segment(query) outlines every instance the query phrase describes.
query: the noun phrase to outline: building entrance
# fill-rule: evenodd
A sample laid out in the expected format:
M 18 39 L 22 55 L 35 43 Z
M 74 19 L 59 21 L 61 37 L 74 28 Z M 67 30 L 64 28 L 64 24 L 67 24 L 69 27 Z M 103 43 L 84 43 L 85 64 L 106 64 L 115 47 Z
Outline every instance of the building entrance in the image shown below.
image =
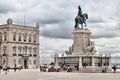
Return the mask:
M 26 59 L 24 59 L 24 68 L 27 69 L 28 69 L 28 60 Z

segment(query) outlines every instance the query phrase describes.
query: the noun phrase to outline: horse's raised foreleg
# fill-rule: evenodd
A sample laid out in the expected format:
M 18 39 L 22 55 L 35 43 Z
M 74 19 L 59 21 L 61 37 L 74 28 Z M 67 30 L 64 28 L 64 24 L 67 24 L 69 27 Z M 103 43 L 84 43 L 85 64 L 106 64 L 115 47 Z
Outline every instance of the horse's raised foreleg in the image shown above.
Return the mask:
M 76 28 L 74 29 L 79 29 L 79 25 L 80 24 L 76 23 Z
M 76 17 L 75 19 L 75 27 L 74 25 L 75 29 L 78 27 L 78 21 Z
M 83 29 L 83 24 L 81 24 L 81 29 Z
M 84 27 L 88 26 L 87 25 L 86 21 L 85 23 L 85 26 Z
M 75 30 L 76 29 L 78 25 L 77 24 L 76 22 L 74 28 L 75 26 Z
M 79 25 L 77 19 L 75 22 L 75 29 L 79 29 Z

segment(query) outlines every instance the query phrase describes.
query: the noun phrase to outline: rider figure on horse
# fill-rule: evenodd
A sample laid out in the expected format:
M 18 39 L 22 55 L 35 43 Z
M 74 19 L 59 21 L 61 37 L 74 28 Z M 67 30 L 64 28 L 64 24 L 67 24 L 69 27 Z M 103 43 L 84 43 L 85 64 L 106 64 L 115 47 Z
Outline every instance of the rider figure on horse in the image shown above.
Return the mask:
M 86 19 L 88 19 L 88 15 L 85 13 L 82 14 L 81 8 L 82 7 L 78 6 L 78 11 L 79 9 L 78 14 L 75 19 L 75 29 L 79 29 L 79 24 L 81 24 L 81 29 L 83 29 L 83 22 L 85 25 L 84 24 L 85 28 L 87 24 L 86 23 Z
M 78 8 L 79 12 L 78 10 L 78 16 L 82 17 L 82 13 L 81 8 L 79 5 Z

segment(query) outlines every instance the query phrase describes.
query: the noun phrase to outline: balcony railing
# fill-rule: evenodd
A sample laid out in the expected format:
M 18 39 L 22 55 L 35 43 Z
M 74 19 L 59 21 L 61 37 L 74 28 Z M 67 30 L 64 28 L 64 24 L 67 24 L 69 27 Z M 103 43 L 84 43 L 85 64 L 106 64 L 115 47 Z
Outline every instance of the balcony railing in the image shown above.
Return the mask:
M 18 56 L 22 56 L 22 54 L 18 54 Z
M 29 54 L 22 54 L 23 57 L 29 57 L 31 55 Z
M 3 56 L 7 56 L 7 54 L 3 54 Z
M 38 54 L 33 54 L 33 57 L 36 57 L 37 55 Z
M 13 54 L 13 56 L 17 56 L 17 54 Z
M 29 55 L 32 56 L 32 54 Z

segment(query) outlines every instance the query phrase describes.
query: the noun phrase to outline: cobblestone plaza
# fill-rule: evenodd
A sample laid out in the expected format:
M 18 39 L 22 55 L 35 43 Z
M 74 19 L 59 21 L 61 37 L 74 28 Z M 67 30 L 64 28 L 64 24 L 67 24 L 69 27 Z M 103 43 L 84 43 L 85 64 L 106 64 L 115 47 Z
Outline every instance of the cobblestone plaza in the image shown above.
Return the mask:
M 5 75 L 3 71 L 1 75 L 0 73 L 0 80 L 118 80 L 120 79 L 120 75 L 119 77 L 120 73 L 119 74 L 120 70 L 118 71 L 117 69 L 117 73 L 112 73 L 114 72 L 108 73 L 86 73 L 74 72 L 70 73 L 66 72 L 40 72 L 39 69 L 31 69 L 25 70 L 26 69 L 19 71 L 15 72 L 11 71 L 7 74 Z

